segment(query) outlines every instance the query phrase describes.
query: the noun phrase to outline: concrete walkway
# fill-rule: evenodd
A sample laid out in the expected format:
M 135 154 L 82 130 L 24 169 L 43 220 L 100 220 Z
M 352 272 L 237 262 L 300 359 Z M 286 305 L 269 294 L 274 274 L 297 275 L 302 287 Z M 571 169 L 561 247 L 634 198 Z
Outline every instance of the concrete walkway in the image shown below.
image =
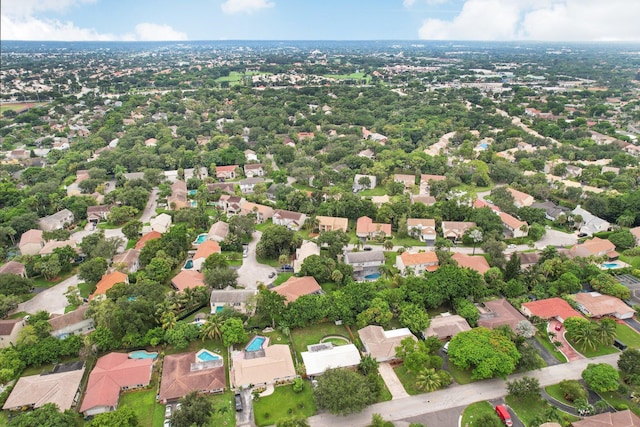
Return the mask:
M 390 364 L 384 362 L 379 364 L 379 373 L 383 379 L 392 396 L 392 400 L 409 397 L 402 384 Z
M 506 395 L 506 382 L 501 379 L 492 379 L 464 385 L 453 386 L 434 392 L 375 404 L 366 408 L 360 413 L 342 417 L 335 416 L 327 413 L 323 413 L 309 418 L 309 424 L 313 427 L 333 427 L 337 426 L 346 427 L 359 427 L 369 425 L 373 414 L 377 413 L 382 415 L 386 420 L 394 421 L 407 419 L 426 414 L 467 405 L 479 401 L 497 399 Z M 527 376 L 537 378 L 540 383 L 541 387 L 556 384 L 565 379 L 580 379 L 582 371 L 586 368 L 589 363 L 607 363 L 615 367 L 620 354 L 611 354 L 590 359 L 583 359 L 508 377 L 510 381 Z

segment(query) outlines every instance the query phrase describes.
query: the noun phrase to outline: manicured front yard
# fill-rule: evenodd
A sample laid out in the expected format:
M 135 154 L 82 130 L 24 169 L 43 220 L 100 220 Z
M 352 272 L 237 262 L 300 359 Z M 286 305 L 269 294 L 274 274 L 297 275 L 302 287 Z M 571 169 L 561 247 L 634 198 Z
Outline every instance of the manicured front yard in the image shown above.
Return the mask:
M 331 322 L 327 322 L 300 329 L 294 329 L 292 332 L 292 336 L 297 357 L 300 358 L 300 353 L 307 350 L 307 346 L 311 344 L 317 344 L 324 336 L 337 335 L 342 336 L 351 341 L 349 334 L 345 327 L 341 325 L 339 326 Z
M 548 338 L 541 336 L 542 332 L 540 332 L 535 335 L 535 339 L 549 351 L 559 362 L 563 363 L 567 363 L 566 357 L 552 344 Z
M 524 424 L 526 426 L 531 425 L 532 421 L 540 414 L 544 413 L 551 405 L 546 400 L 540 399 L 517 399 L 512 396 L 507 396 L 505 399 L 507 403 L 513 410 Z M 577 418 L 565 413 L 560 412 L 564 420 L 575 421 L 579 419 Z
M 485 401 L 480 401 L 482 402 L 477 402 L 470 405 L 465 409 L 462 415 L 462 421 L 460 425 L 470 427 L 484 427 L 475 421 L 481 416 L 487 414 L 491 414 L 496 420 L 500 420 L 499 419 L 495 412 L 494 407 L 490 403 Z
M 472 374 L 471 370 L 464 370 L 457 367 L 457 366 L 450 362 L 449 365 L 449 371 L 456 383 L 461 384 L 468 384 L 475 381 L 471 378 Z
M 636 415 L 640 416 L 640 405 L 634 403 L 627 399 L 616 391 L 614 392 L 609 392 L 599 393 L 600 396 L 611 406 L 615 408 L 622 408 L 624 404 Z
M 573 403 L 568 401 L 564 398 L 563 392 L 562 392 L 559 384 L 555 384 L 550 386 L 545 387 L 545 391 L 552 397 L 557 400 L 567 405 L 573 406 Z
M 564 337 L 568 339 L 567 340 L 575 349 L 586 357 L 589 358 L 615 353 L 619 351 L 615 347 L 611 346 L 598 345 L 595 349 L 585 347 L 585 346 L 577 344 L 571 337 L 570 333 L 566 333 Z
M 280 285 L 286 281 L 291 277 L 293 276 L 293 273 L 279 273 L 273 283 L 274 287 Z
M 234 393 L 231 391 L 227 391 L 226 393 L 209 396 L 213 404 L 213 409 L 209 424 L 210 427 L 227 426 L 232 427 L 236 425 L 236 417 L 234 399 Z
M 640 334 L 625 324 L 616 324 L 616 330 L 617 338 L 628 346 L 635 348 L 640 348 Z
M 305 386 L 302 392 L 295 393 L 291 385 L 287 385 L 276 387 L 273 394 L 269 396 L 263 397 L 253 403 L 256 424 L 261 427 L 274 424 L 279 420 L 296 416 L 308 417 L 316 413 L 316 406 L 313 399 L 312 388 L 310 382 L 305 382 Z
M 415 395 L 420 394 L 425 392 L 417 387 L 415 383 L 415 374 L 409 373 L 404 365 L 400 365 L 393 368 L 398 378 L 402 384 L 406 392 L 410 395 Z
M 119 406 L 132 408 L 137 417 L 141 427 L 161 427 L 164 421 L 165 407 L 155 400 L 156 390 L 157 389 L 153 388 L 148 390 L 127 392 L 121 394 L 119 401 Z

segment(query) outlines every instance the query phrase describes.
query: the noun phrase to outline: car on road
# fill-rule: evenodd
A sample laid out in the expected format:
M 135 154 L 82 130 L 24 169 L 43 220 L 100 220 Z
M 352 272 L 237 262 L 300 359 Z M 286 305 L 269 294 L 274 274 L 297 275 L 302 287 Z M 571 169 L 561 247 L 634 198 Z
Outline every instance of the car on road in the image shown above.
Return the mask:
M 511 417 L 508 411 L 504 405 L 497 405 L 495 408 L 496 413 L 505 426 L 513 426 L 513 421 L 512 423 Z
M 268 276 L 268 278 L 272 278 L 276 276 L 276 273 L 275 272 L 271 272 Z
M 365 251 L 372 251 L 372 247 L 368 246 L 367 246 L 362 249 Z
M 243 410 L 243 405 L 242 398 L 240 393 L 235 393 L 235 397 L 234 395 L 235 401 L 235 407 L 237 412 L 239 412 Z
M 171 421 L 169 419 L 165 419 L 164 422 L 163 427 L 171 427 Z
M 514 244 L 510 244 L 506 247 L 509 249 L 515 249 L 516 247 L 516 245 Z
M 450 341 L 448 341 L 444 344 L 443 348 L 443 352 L 446 354 L 448 354 L 448 349 Z

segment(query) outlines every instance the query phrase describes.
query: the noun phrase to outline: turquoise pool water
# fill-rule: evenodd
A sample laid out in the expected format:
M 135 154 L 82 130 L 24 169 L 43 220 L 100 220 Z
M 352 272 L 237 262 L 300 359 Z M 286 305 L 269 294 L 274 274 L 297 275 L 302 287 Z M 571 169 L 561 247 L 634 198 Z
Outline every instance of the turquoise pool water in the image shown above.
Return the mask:
M 379 273 L 374 273 L 365 276 L 365 279 L 372 280 L 377 279 L 381 277 L 381 274 Z
M 188 190 L 188 195 L 193 196 L 193 195 L 197 194 L 197 190 Z
M 207 234 L 199 234 L 195 242 L 196 244 L 200 244 L 204 243 L 207 239 Z
M 619 264 L 617 263 L 604 263 L 603 262 L 602 267 L 609 269 L 611 269 L 619 267 Z
M 217 306 L 215 312 L 217 313 L 221 313 L 224 309 L 224 307 L 222 306 Z
M 214 354 L 207 350 L 202 349 L 198 352 L 196 356 L 199 361 L 204 362 L 220 359 L 220 357 L 219 356 Z
M 187 260 L 184 266 L 184 269 L 192 269 L 193 267 L 193 260 L 189 259 L 191 260 Z
M 129 353 L 128 357 L 131 359 L 153 359 L 155 360 L 157 358 L 158 354 L 157 352 L 148 352 L 143 350 L 140 350 Z
M 191 202 L 190 200 L 190 205 L 192 208 L 196 208 L 197 206 L 197 201 L 193 200 Z
M 257 351 L 261 349 L 266 339 L 265 337 L 257 336 L 256 335 L 249 343 L 245 348 L 245 351 Z

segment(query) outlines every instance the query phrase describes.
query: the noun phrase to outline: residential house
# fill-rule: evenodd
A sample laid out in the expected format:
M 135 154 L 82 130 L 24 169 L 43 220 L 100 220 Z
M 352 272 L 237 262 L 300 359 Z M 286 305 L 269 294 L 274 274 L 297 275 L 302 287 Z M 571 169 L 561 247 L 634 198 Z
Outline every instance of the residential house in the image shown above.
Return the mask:
M 297 376 L 290 350 L 288 345 L 277 344 L 275 345 L 265 346 L 261 351 L 255 352 L 249 352 L 245 351 L 245 358 L 233 360 L 233 365 L 230 372 L 230 380 L 233 387 L 247 387 L 250 385 L 256 386 L 273 384 L 279 382 L 289 381 Z
M 416 177 L 414 175 L 402 174 L 394 174 L 393 177 L 393 181 L 403 183 L 405 190 L 415 186 Z
M 595 237 L 582 243 L 574 245 L 570 250 L 570 255 L 573 257 L 605 257 L 609 260 L 613 260 L 617 259 L 619 255 L 615 250 L 616 248 L 614 244 L 607 239 L 603 239 Z
M 96 289 L 93 294 L 89 298 L 90 300 L 94 298 L 100 297 L 104 297 L 107 291 L 112 288 L 115 284 L 120 283 L 129 283 L 128 276 L 127 274 L 117 271 L 104 274 L 101 279 L 96 285 Z
M 56 240 L 51 240 L 46 242 L 39 252 L 40 255 L 48 255 L 52 254 L 55 249 L 60 248 L 64 248 L 65 246 L 69 246 L 77 252 L 79 251 L 77 247 L 77 242 L 73 240 L 58 241 Z
M 538 264 L 540 257 L 540 252 L 523 252 L 521 253 L 517 253 L 517 255 L 520 260 L 521 270 L 528 270 L 534 265 Z
M 207 188 L 210 193 L 213 193 L 218 190 L 222 192 L 227 194 L 234 195 L 235 193 L 235 186 L 233 183 L 221 182 L 219 183 L 212 183 L 206 184 Z
M 557 220 L 559 216 L 563 215 L 566 217 L 570 210 L 565 207 L 557 205 L 551 201 L 546 201 L 544 202 L 536 202 L 531 205 L 532 208 L 541 209 L 545 210 L 545 216 L 548 220 L 553 221 Z
M 26 321 L 22 318 L 17 319 L 0 320 L 0 349 L 11 346 L 16 344 L 19 332 L 26 325 Z
M 180 180 L 176 180 L 171 186 L 171 195 L 167 199 L 167 203 L 169 207 L 173 210 L 178 210 L 190 206 L 190 205 L 187 199 L 187 186 L 185 182 Z
M 259 177 L 263 177 L 265 173 L 264 169 L 264 165 L 262 164 L 256 163 L 258 164 L 245 164 L 244 167 L 244 172 L 246 177 L 248 178 Z
M 153 147 L 157 146 L 158 140 L 155 138 L 149 138 L 145 140 L 144 143 L 146 147 Z
M 299 231 L 304 224 L 307 218 L 307 216 L 303 213 L 294 212 L 285 210 L 276 210 L 273 215 L 272 218 L 273 223 L 277 225 L 282 225 L 286 227 L 291 230 Z
M 201 360 L 200 355 L 206 353 L 208 357 L 212 353 L 203 349 L 198 352 L 193 351 L 185 353 L 166 355 L 163 362 L 162 377 L 158 399 L 164 404 L 174 402 L 192 392 L 204 394 L 222 393 L 226 387 L 226 371 L 222 355 L 213 360 Z
M 297 135 L 298 141 L 300 142 L 306 139 L 313 139 L 315 135 L 314 134 L 313 132 L 299 132 Z
M 52 215 L 44 217 L 39 219 L 38 224 L 40 229 L 44 231 L 50 231 L 59 230 L 64 228 L 74 222 L 74 216 L 72 212 L 68 209 L 64 209 L 59 211 Z
M 434 219 L 416 218 L 408 218 L 407 221 L 407 230 L 409 234 L 414 238 L 431 245 L 435 244 L 436 236 L 436 225 Z
M 607 295 L 603 295 L 597 292 L 587 292 L 585 293 L 578 293 L 571 296 L 578 304 L 578 310 L 590 318 L 601 318 L 605 316 L 612 316 L 618 319 L 632 319 L 636 311 L 618 298 Z
M 150 232 L 145 234 L 136 242 L 135 249 L 138 250 L 142 250 L 148 241 L 160 238 L 162 237 L 162 234 L 158 231 L 152 231 Z
M 487 301 L 478 307 L 480 312 L 480 316 L 478 322 L 478 326 L 494 329 L 507 324 L 515 333 L 517 324 L 526 319 L 518 310 L 509 303 L 505 298 Z
M 564 176 L 566 177 L 573 178 L 579 178 L 582 173 L 582 169 L 580 166 L 567 164 L 566 167 L 566 172 Z
M 555 318 L 562 323 L 569 317 L 583 317 L 579 312 L 575 310 L 564 300 L 557 297 L 523 303 L 521 309 L 522 313 L 527 317 L 536 316 L 546 320 Z
M 273 291 L 285 297 L 285 304 L 287 304 L 295 301 L 300 297 L 304 295 L 319 294 L 324 292 L 313 276 L 305 276 L 299 277 L 293 276 L 277 287 L 270 289 Z
M 72 364 L 64 366 L 63 370 L 58 372 L 27 376 L 20 377 L 12 390 L 3 407 L 4 410 L 23 411 L 27 408 L 32 409 L 40 408 L 46 404 L 56 404 L 58 411 L 65 411 L 71 409 L 77 402 L 79 387 L 85 371 L 85 366 L 83 362 L 76 362 Z
M 360 252 L 348 252 L 344 254 L 344 262 L 353 267 L 353 277 L 355 281 L 370 280 L 374 280 L 380 277 L 380 268 L 385 262 L 384 252 L 380 251 L 364 251 Z
M 227 306 L 238 312 L 251 315 L 253 307 L 249 303 L 254 297 L 256 295 L 257 291 L 253 289 L 237 289 L 229 286 L 222 290 L 212 289 L 210 299 L 211 313 L 217 313 L 223 310 Z
M 168 182 L 172 184 L 176 182 L 179 179 L 177 170 L 170 170 L 166 171 L 163 171 L 163 174 Z
M 520 208 L 532 205 L 535 201 L 534 197 L 526 193 L 516 190 L 512 188 L 508 187 L 507 190 L 512 196 L 514 200 L 514 204 L 516 208 Z
M 420 181 L 420 194 L 430 195 L 430 188 L 431 182 L 443 181 L 447 180 L 445 176 L 441 175 L 421 174 Z
M 220 242 L 224 241 L 227 236 L 229 232 L 229 224 L 222 221 L 218 221 L 211 226 L 207 234 L 207 239 L 215 241 Z
M 94 319 L 90 317 L 85 319 L 87 309 L 90 307 L 85 304 L 70 312 L 63 314 L 52 314 L 48 321 L 51 326 L 51 330 L 50 334 L 56 338 L 63 339 L 70 335 L 84 335 L 94 330 L 95 326 Z
M 376 187 L 377 179 L 375 175 L 367 175 L 357 174 L 354 176 L 353 187 L 353 193 L 361 191 L 372 189 Z
M 101 413 L 113 411 L 117 409 L 120 394 L 121 390 L 129 390 L 148 386 L 151 381 L 154 359 L 130 359 L 127 354 L 114 352 L 99 358 L 89 377 L 85 395 L 79 410 L 85 416 L 91 416 Z
M 417 338 L 412 334 L 408 328 L 403 328 L 385 331 L 381 326 L 374 325 L 370 325 L 358 330 L 358 334 L 363 345 L 366 353 L 379 362 L 390 361 L 396 359 L 396 348 L 400 345 L 401 341 L 407 338 L 411 338 L 417 342 Z
M 524 221 L 522 221 L 505 212 L 499 212 L 498 214 L 501 220 L 503 225 L 504 233 L 505 238 L 513 238 L 526 237 L 528 234 L 528 224 Z
M 373 150 L 369 149 L 367 149 L 360 151 L 357 155 L 358 157 L 362 157 L 367 158 L 371 160 L 374 160 L 375 158 L 375 153 Z
M 348 229 L 348 218 L 337 217 L 317 216 L 315 218 L 318 222 L 318 228 L 320 232 L 341 230 L 346 233 Z
M 169 214 L 163 213 L 158 215 L 150 220 L 150 225 L 152 230 L 158 232 L 162 234 L 168 232 L 172 224 L 172 218 Z
M 128 273 L 133 273 L 137 272 L 140 266 L 139 263 L 140 250 L 134 249 L 129 249 L 122 253 L 114 255 L 113 260 L 113 266 L 122 267 L 122 270 Z
M 390 199 L 391 198 L 387 195 L 382 195 L 384 196 L 372 196 L 371 199 L 372 203 L 378 208 L 380 208 L 383 204 L 388 203 L 389 203 Z
M 482 275 L 491 268 L 490 267 L 485 257 L 480 255 L 476 256 L 456 252 L 452 255 L 452 259 L 456 261 L 459 267 L 464 268 L 468 268 L 475 271 Z
M 276 184 L 271 184 L 267 190 L 265 195 L 267 199 L 271 202 L 275 203 L 277 201 L 276 192 L 281 186 L 282 185 Z
M 239 181 L 241 182 L 239 182 L 241 192 L 244 194 L 249 194 L 254 192 L 254 187 L 258 184 L 265 184 L 265 180 L 262 178 L 254 177 L 256 178 L 252 177 L 251 178 L 247 178 Z
M 442 227 L 443 237 L 451 240 L 455 242 L 462 240 L 463 237 L 467 230 L 476 227 L 476 223 L 474 222 L 443 221 L 442 222 Z
M 244 202 L 241 206 L 240 216 L 241 215 L 245 216 L 250 215 L 255 215 L 256 224 L 260 224 L 272 218 L 274 214 L 274 210 L 271 207 L 250 202 Z
M 193 257 L 193 269 L 198 271 L 202 271 L 202 266 L 206 259 L 211 255 L 215 253 L 221 254 L 221 249 L 219 243 L 216 241 L 211 240 L 207 240 L 199 245 Z
M 356 368 L 359 364 L 361 360 L 360 352 L 354 344 L 334 346 L 330 343 L 322 343 L 307 346 L 307 351 L 301 353 L 301 355 L 307 376 L 318 376 L 330 369 L 343 368 Z
M 378 133 L 372 132 L 363 127 L 362 130 L 362 138 L 366 140 L 371 140 L 379 143 L 384 146 L 387 141 L 387 137 L 383 135 Z
M 610 172 L 616 175 L 619 175 L 620 171 L 620 168 L 616 167 L 608 166 L 603 166 L 601 172 L 603 174 Z
M 258 160 L 258 158 L 255 151 L 248 149 L 244 151 L 244 153 L 246 162 L 257 162 Z
M 195 168 L 184 168 L 184 181 L 187 182 L 192 178 L 196 178 L 200 180 L 200 181 L 204 181 L 209 176 L 207 167 L 197 167 Z
M 309 241 L 304 240 L 300 248 L 296 248 L 296 257 L 293 264 L 294 273 L 299 273 L 302 265 L 305 259 L 312 255 L 320 255 L 320 247 L 316 243 Z
M 38 229 L 30 229 L 22 234 L 18 247 L 22 255 L 37 255 L 40 251 L 44 245 L 43 235 L 43 231 Z
M 237 176 L 235 171 L 239 168 L 238 165 L 230 165 L 228 166 L 216 166 L 216 178 L 221 181 L 236 179 Z
M 171 280 L 171 285 L 174 290 L 178 292 L 182 292 L 188 288 L 194 288 L 200 286 L 207 286 L 204 282 L 204 274 L 196 270 L 190 269 L 183 269 L 175 276 Z
M 401 271 L 403 275 L 413 274 L 418 276 L 422 275 L 426 272 L 432 272 L 438 269 L 439 261 L 435 252 L 431 251 L 415 253 L 410 253 L 406 250 L 396 258 L 396 267 Z
M 435 197 L 428 195 L 423 194 L 419 195 L 411 195 L 411 202 L 412 204 L 417 203 L 422 203 L 428 206 L 433 206 L 436 202 L 436 201 Z
M 138 180 L 144 180 L 144 173 L 142 172 L 132 172 L 130 173 L 126 173 L 123 175 L 124 177 L 127 181 Z
M 105 205 L 91 206 L 87 207 L 86 213 L 87 215 L 87 221 L 97 225 L 100 221 L 104 221 L 108 220 L 108 216 L 110 213 L 114 205 L 110 204 L 111 205 Z
M 606 412 L 599 414 L 585 417 L 578 421 L 574 421 L 570 424 L 574 427 L 640 427 L 640 418 L 628 409 L 615 412 Z
M 364 238 L 372 239 L 381 236 L 392 236 L 391 224 L 386 224 L 374 223 L 372 219 L 366 216 L 362 217 L 358 218 L 356 225 L 356 233 L 357 237 Z
M 1 266 L 0 267 L 0 275 L 11 274 L 19 276 L 23 278 L 27 277 L 26 273 L 26 269 L 25 265 L 19 262 L 11 260 Z
M 471 328 L 466 319 L 458 315 L 452 315 L 446 312 L 431 319 L 430 325 L 423 333 L 424 337 L 436 336 L 441 340 L 448 340 L 450 339 L 459 333 L 471 330 Z
M 245 199 L 238 196 L 225 194 L 220 197 L 218 204 L 226 214 L 230 216 L 233 215 L 240 214 L 242 209 L 243 204 L 246 202 Z
M 580 223 L 580 227 L 579 232 L 585 235 L 590 236 L 596 233 L 606 231 L 610 228 L 610 223 L 605 220 L 593 215 L 589 212 L 582 208 L 579 205 L 570 213 L 574 216 L 578 215 L 583 219 Z

